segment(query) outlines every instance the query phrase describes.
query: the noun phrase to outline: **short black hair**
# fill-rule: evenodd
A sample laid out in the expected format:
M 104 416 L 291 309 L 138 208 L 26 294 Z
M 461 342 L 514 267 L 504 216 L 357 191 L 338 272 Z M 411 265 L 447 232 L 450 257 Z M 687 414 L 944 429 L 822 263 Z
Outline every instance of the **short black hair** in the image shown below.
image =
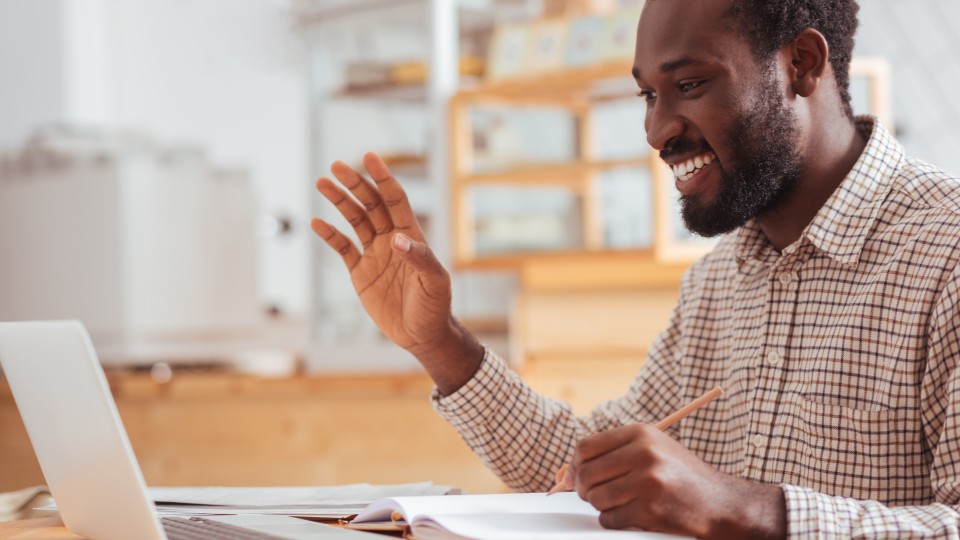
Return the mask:
M 730 13 L 739 23 L 746 34 L 756 58 L 762 62 L 771 60 L 773 54 L 795 38 L 806 28 L 813 28 L 823 35 L 829 47 L 829 61 L 833 69 L 840 96 L 847 116 L 852 119 L 853 115 L 849 90 L 849 69 L 854 46 L 854 38 L 858 25 L 857 15 L 859 8 L 856 0 L 733 0 Z

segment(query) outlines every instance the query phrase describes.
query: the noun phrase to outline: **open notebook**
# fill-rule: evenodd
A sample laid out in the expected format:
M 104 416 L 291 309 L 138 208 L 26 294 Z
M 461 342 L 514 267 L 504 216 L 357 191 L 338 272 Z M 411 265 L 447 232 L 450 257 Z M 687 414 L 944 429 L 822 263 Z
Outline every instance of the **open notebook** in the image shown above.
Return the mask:
M 369 506 L 354 519 L 347 527 L 365 530 L 406 530 L 417 540 L 481 539 L 488 540 L 517 540 L 591 539 L 604 540 L 624 539 L 643 540 L 677 539 L 682 537 L 639 531 L 612 530 L 603 528 L 598 521 L 599 512 L 575 493 L 565 492 L 547 497 L 544 493 L 442 496 L 400 497 L 382 499 Z

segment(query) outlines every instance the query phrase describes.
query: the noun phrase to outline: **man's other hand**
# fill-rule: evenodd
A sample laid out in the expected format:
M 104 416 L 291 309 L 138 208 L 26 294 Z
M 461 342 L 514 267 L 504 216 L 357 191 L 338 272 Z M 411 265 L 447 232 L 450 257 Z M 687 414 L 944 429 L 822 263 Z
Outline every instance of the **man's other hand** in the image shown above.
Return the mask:
M 759 484 L 719 472 L 653 425 L 631 424 L 581 439 L 577 446 L 572 467 L 576 492 L 601 512 L 600 523 L 607 528 L 638 528 L 650 531 L 688 535 L 700 538 L 784 538 L 786 533 L 785 505 L 783 492 L 778 486 Z

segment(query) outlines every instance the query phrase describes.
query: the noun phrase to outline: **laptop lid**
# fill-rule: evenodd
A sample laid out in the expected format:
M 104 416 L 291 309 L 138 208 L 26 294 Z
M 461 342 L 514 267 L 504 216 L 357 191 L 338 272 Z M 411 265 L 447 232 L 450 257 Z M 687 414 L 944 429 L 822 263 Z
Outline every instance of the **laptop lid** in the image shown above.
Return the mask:
M 0 322 L 0 361 L 47 483 L 56 501 L 64 524 L 74 533 L 99 540 L 166 539 L 155 515 L 153 503 L 148 497 L 144 480 L 113 400 L 106 379 L 86 330 L 79 321 Z

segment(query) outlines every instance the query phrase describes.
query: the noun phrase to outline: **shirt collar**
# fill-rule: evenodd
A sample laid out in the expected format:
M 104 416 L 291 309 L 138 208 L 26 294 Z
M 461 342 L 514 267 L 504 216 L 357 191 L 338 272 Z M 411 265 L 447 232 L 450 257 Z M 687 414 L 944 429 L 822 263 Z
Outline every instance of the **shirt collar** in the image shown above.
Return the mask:
M 893 177 L 904 157 L 904 149 L 874 116 L 857 116 L 856 127 L 868 140 L 863 152 L 853 167 L 801 235 L 801 241 L 805 238 L 827 255 L 842 264 L 856 264 L 859 256 L 867 235 L 877 217 L 882 202 L 891 188 Z M 737 260 L 761 259 L 764 252 L 772 247 L 755 220 L 751 220 L 735 233 L 736 254 Z

